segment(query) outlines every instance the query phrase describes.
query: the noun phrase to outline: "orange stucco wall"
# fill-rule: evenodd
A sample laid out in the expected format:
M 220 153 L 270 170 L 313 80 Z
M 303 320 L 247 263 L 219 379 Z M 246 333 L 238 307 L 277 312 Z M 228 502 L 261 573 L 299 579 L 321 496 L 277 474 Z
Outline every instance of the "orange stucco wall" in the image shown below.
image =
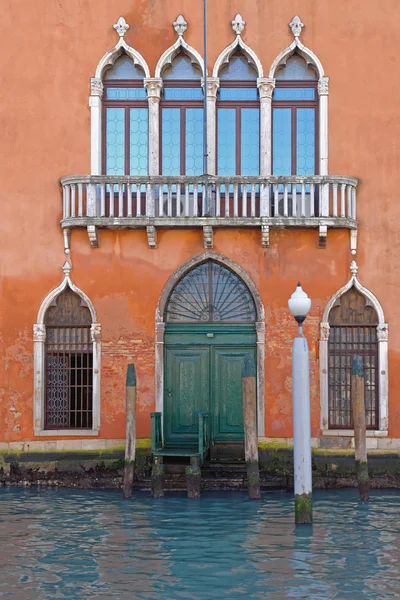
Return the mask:
M 0 119 L 1 208 L 0 229 L 0 442 L 33 439 L 32 416 L 33 367 L 32 327 L 44 296 L 61 281 L 61 267 L 65 259 L 59 221 L 61 217 L 60 176 L 90 172 L 89 80 L 102 56 L 118 39 L 112 26 L 122 14 L 130 25 L 125 40 L 146 58 L 152 75 L 160 54 L 176 40 L 171 24 L 181 12 L 190 24 L 185 39 L 202 52 L 202 3 L 191 0 L 114 0 L 64 0 L 60 2 L 13 0 L 2 7 L 0 46 L 2 84 Z M 221 0 L 209 3 L 209 72 L 221 50 L 234 39 L 230 21 L 239 11 L 247 22 L 243 37 L 261 59 L 266 77 L 275 56 L 293 40 L 287 23 L 298 13 L 305 24 L 301 40 L 318 55 L 330 80 L 329 111 L 329 173 L 356 176 L 360 179 L 358 197 L 359 247 L 357 255 L 360 281 L 380 298 L 389 327 L 389 437 L 400 437 L 400 324 L 398 319 L 399 275 L 398 227 L 399 215 L 397 168 L 400 162 L 399 78 L 395 76 L 399 67 L 399 0 L 385 0 L 384 11 L 380 3 L 340 0 Z M 100 249 L 91 249 L 85 232 L 72 231 L 72 280 L 93 300 L 102 327 L 101 438 L 124 438 L 124 389 L 126 362 L 135 361 L 138 375 L 138 436 L 148 436 L 150 427 L 149 411 L 154 410 L 154 313 L 161 290 L 170 276 L 185 260 L 203 251 L 202 231 L 159 231 L 157 249 L 151 251 L 144 231 L 100 231 Z M 310 343 L 312 373 L 312 434 L 319 436 L 318 326 L 324 306 L 331 295 L 348 281 L 351 258 L 348 231 L 328 231 L 327 249 L 317 249 L 317 231 L 271 231 L 270 249 L 261 249 L 259 230 L 214 230 L 214 249 L 236 261 L 250 274 L 259 290 L 266 310 L 265 419 L 266 436 L 292 436 L 290 348 L 296 328 L 286 303 L 299 278 L 314 304 L 304 327 Z

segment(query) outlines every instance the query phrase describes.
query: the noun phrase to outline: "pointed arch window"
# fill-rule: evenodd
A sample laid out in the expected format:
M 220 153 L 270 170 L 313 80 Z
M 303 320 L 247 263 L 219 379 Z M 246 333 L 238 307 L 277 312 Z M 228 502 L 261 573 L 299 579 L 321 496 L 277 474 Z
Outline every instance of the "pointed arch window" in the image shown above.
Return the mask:
M 199 322 L 228 323 L 251 323 L 256 321 L 256 311 L 254 301 L 248 288 L 238 276 L 229 269 L 218 263 L 210 260 L 199 265 L 191 270 L 177 283 L 168 300 L 165 312 L 165 321 L 173 323 L 194 323 Z
M 260 172 L 259 162 L 260 127 L 259 102 L 257 84 L 257 72 L 255 66 L 241 52 L 237 51 L 231 56 L 227 65 L 221 68 L 219 73 L 220 85 L 217 101 L 217 175 L 240 175 L 257 176 Z
M 162 71 L 163 87 L 161 102 L 161 120 L 160 135 L 161 141 L 160 164 L 160 173 L 167 176 L 186 175 L 196 176 L 203 174 L 203 91 L 201 85 L 201 78 L 202 74 L 199 66 L 190 59 L 182 50 Z
M 103 114 L 103 172 L 108 175 L 118 176 L 123 175 L 139 176 L 148 174 L 148 104 L 144 81 L 145 74 L 139 65 L 135 65 L 130 57 L 123 52 L 111 67 L 106 70 L 103 79 L 104 91 Z
M 360 355 L 363 361 L 365 376 L 365 395 L 366 423 L 367 429 L 377 430 L 379 426 L 379 378 L 377 328 L 378 322 L 378 316 L 374 308 L 368 304 L 365 297 L 353 287 L 341 296 L 337 303 L 331 310 L 329 316 L 328 367 L 329 397 L 328 404 L 330 429 L 353 429 L 353 425 L 351 390 L 351 375 L 352 361 L 356 355 Z
M 318 84 L 316 71 L 298 54 L 296 53 L 287 60 L 286 64 L 278 68 L 275 75 L 276 81 L 272 105 L 272 171 L 274 175 L 313 175 L 318 174 Z

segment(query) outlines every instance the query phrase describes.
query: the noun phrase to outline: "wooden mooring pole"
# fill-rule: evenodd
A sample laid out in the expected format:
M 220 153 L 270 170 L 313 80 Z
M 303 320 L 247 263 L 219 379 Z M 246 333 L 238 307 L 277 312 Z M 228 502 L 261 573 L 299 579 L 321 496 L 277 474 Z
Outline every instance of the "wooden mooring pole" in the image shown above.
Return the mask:
M 368 501 L 369 497 L 369 481 L 367 455 L 366 440 L 366 427 L 365 400 L 364 396 L 365 392 L 364 373 L 363 363 L 361 358 L 358 354 L 354 359 L 352 364 L 351 387 L 351 394 L 354 428 L 356 472 L 359 490 L 361 500 Z
M 134 364 L 128 364 L 126 382 L 126 436 L 125 459 L 124 470 L 123 493 L 125 499 L 130 498 L 132 494 L 134 471 L 134 467 L 136 447 L 136 376 Z
M 250 499 L 260 499 L 260 487 L 259 472 L 258 451 L 257 428 L 256 409 L 257 411 L 256 388 L 256 371 L 253 357 L 246 355 L 242 373 L 242 390 L 243 398 L 244 420 L 245 454 L 246 465 L 248 484 L 248 494 Z

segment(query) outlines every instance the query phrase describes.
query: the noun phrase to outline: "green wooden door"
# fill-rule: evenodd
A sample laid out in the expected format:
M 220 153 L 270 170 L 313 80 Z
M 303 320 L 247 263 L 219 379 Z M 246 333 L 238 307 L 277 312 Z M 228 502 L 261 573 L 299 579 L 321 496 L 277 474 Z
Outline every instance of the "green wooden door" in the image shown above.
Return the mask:
M 166 446 L 177 446 L 192 445 L 196 443 L 197 423 L 197 412 L 202 411 L 209 412 L 211 440 L 215 443 L 243 441 L 244 435 L 243 420 L 242 375 L 243 364 L 247 354 L 256 355 L 256 339 L 254 326 L 244 325 L 205 325 L 172 325 L 167 327 L 165 338 L 164 430 L 164 441 Z
M 255 355 L 254 346 L 241 345 L 239 340 L 238 346 L 213 347 L 211 353 L 211 372 L 212 438 L 214 442 L 242 441 L 244 437 L 242 383 L 242 371 L 245 358 L 247 354 Z
M 164 397 L 164 440 L 166 446 L 188 446 L 197 444 L 198 434 L 198 411 L 209 411 L 209 347 L 177 347 L 167 347 L 165 356 L 166 362 Z

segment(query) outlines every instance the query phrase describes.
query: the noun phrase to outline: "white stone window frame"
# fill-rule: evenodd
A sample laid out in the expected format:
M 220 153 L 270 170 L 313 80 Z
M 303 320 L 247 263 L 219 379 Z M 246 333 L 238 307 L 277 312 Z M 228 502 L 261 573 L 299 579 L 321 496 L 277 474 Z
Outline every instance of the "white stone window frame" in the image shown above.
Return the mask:
M 329 316 L 331 309 L 336 306 L 342 295 L 353 287 L 365 297 L 368 305 L 374 308 L 378 317 L 377 333 L 378 353 L 378 368 L 379 418 L 379 429 L 374 431 L 367 431 L 367 437 L 384 437 L 388 435 L 388 325 L 385 321 L 383 309 L 380 303 L 374 294 L 360 283 L 357 277 L 358 268 L 354 260 L 350 268 L 352 275 L 348 283 L 334 294 L 325 307 L 320 325 L 320 340 L 319 344 L 320 356 L 320 425 L 323 436 L 350 437 L 354 435 L 354 430 L 345 430 L 329 429 L 329 392 L 328 371 L 329 367 L 328 360 L 328 345 L 330 329 Z
M 97 316 L 94 306 L 86 294 L 73 284 L 70 278 L 71 265 L 67 262 L 63 265 L 64 278 L 60 285 L 54 289 L 45 297 L 38 311 L 37 321 L 33 327 L 34 363 L 33 417 L 34 435 L 47 437 L 86 436 L 98 436 L 100 428 L 100 378 L 101 356 L 101 326 L 97 321 Z M 91 342 L 93 346 L 93 386 L 92 397 L 93 423 L 91 429 L 44 429 L 45 417 L 46 370 L 45 366 L 46 348 L 46 326 L 44 322 L 46 312 L 56 299 L 67 287 L 79 296 L 90 311 L 92 323 L 90 328 Z
M 312 66 L 316 71 L 318 75 L 319 115 L 319 175 L 323 176 L 328 175 L 328 106 L 329 84 L 329 77 L 325 76 L 324 69 L 321 62 L 315 54 L 300 41 L 299 37 L 304 26 L 301 22 L 300 17 L 294 17 L 289 25 L 294 36 L 294 41 L 277 55 L 270 69 L 268 80 L 273 89 L 275 86 L 275 77 L 277 69 L 286 66 L 288 59 L 296 53 L 300 55 L 306 62 L 308 66 Z M 270 132 L 270 143 L 272 143 L 272 135 Z

